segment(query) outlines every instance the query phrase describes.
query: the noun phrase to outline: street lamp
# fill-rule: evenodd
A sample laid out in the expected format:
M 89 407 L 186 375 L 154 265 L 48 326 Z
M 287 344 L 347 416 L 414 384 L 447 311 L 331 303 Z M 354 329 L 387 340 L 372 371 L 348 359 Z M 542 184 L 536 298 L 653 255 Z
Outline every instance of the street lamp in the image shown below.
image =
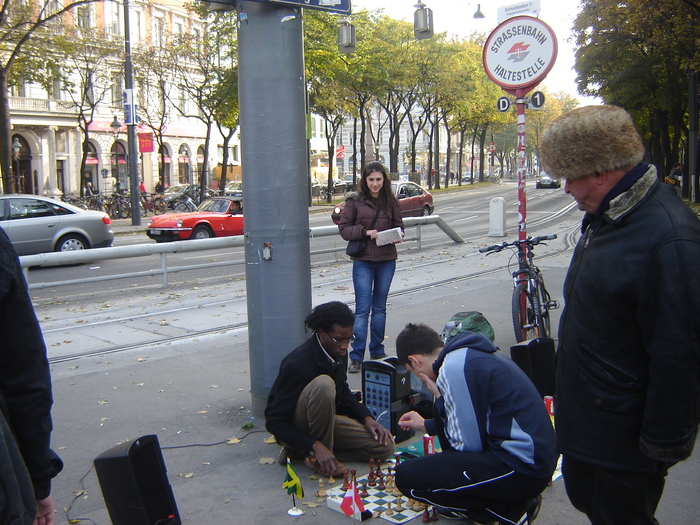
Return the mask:
M 123 0 L 124 13 L 125 47 L 125 62 L 124 66 L 125 76 L 125 123 L 127 127 L 128 171 L 130 184 L 132 215 L 132 225 L 137 226 L 141 224 L 140 203 L 139 180 L 137 149 L 136 125 L 138 121 L 136 97 L 133 78 L 133 68 L 131 54 L 129 8 L 129 0 Z
M 481 10 L 480 8 L 480 4 L 478 4 L 477 7 L 477 11 L 474 13 L 473 18 L 477 19 L 481 19 L 485 18 L 485 16 Z
M 113 122 L 110 124 L 110 128 L 114 131 L 113 132 L 115 140 L 121 127 L 121 124 L 118 119 L 116 115 L 115 114 Z
M 20 189 L 19 164 L 19 157 L 21 149 L 21 143 L 15 135 L 12 145 L 14 164 L 15 190 L 18 194 Z
M 414 35 L 416 39 L 427 39 L 432 37 L 434 33 L 433 28 L 433 19 L 432 10 L 424 4 L 420 0 L 413 6 L 417 9 L 414 13 Z
M 354 25 L 352 25 L 348 19 L 341 19 L 339 23 L 338 34 L 338 50 L 342 53 L 351 53 L 355 51 L 356 47 L 356 34 Z

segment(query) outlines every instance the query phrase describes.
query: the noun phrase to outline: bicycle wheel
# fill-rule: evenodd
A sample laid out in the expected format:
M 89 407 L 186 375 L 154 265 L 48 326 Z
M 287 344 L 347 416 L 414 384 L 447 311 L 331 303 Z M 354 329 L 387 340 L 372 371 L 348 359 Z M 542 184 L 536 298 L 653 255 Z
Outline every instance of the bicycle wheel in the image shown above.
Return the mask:
M 165 203 L 163 199 L 161 198 L 156 198 L 153 202 L 153 210 L 156 215 L 159 215 L 165 213 L 167 208 Z
M 119 213 L 119 218 L 125 219 L 131 217 L 131 208 L 129 204 L 127 202 L 123 201 L 119 201 L 118 205 Z
M 119 208 L 116 202 L 109 202 L 107 205 L 107 212 L 110 218 L 114 220 L 120 218 Z
M 538 337 L 551 337 L 551 322 L 548 305 L 550 304 L 551 298 L 545 288 L 543 280 L 540 279 L 538 289 L 537 287 L 537 292 L 539 299 L 539 303 L 540 319 L 538 323 L 539 328 L 538 333 Z
M 535 312 L 531 297 L 527 292 L 527 283 L 520 283 L 513 289 L 512 300 L 512 318 L 516 342 L 521 342 L 533 338 L 538 337 L 535 319 Z

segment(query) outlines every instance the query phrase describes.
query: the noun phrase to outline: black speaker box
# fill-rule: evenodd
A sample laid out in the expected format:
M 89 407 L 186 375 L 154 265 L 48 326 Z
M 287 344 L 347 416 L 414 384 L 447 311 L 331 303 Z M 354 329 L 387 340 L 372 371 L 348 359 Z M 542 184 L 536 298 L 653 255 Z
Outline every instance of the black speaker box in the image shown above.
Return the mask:
M 555 395 L 555 351 L 554 340 L 550 338 L 537 338 L 518 343 L 511 347 L 511 359 L 526 373 L 533 383 L 542 397 Z
M 167 473 L 158 440 L 156 435 L 147 435 L 134 440 L 120 444 L 100 454 L 93 462 L 112 525 L 182 525 L 176 505 L 171 487 L 167 478 Z

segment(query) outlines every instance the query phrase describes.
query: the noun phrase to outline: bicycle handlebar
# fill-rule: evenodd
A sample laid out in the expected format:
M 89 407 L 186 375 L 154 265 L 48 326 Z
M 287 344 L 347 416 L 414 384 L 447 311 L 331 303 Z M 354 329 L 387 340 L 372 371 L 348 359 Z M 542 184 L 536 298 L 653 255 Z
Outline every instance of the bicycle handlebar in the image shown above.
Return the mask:
M 479 253 L 494 252 L 499 252 L 508 247 L 519 247 L 524 244 L 531 247 L 547 240 L 552 240 L 557 238 L 557 234 L 550 234 L 536 237 L 529 237 L 523 240 L 517 240 L 509 243 L 505 242 L 490 246 L 479 248 Z

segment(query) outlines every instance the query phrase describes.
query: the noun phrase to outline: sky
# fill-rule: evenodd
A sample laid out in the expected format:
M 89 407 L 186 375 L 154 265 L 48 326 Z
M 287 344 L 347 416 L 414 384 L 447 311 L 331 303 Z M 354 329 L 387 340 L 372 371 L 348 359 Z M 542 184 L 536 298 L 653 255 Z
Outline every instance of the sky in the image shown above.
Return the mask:
M 551 27 L 558 39 L 558 53 L 554 66 L 542 83 L 549 92 L 566 92 L 578 99 L 581 105 L 600 103 L 597 99 L 581 96 L 576 89 L 574 65 L 574 46 L 571 29 L 574 20 L 580 9 L 579 0 L 540 0 L 540 11 L 539 18 Z M 502 2 L 464 2 L 460 0 L 421 0 L 424 4 L 432 10 L 435 33 L 446 32 L 450 35 L 467 36 L 474 32 L 488 34 L 498 25 L 497 16 L 498 7 L 520 3 L 515 0 Z M 386 14 L 396 19 L 403 19 L 412 23 L 416 0 L 350 0 L 353 11 L 361 9 L 376 9 L 381 6 Z M 485 18 L 481 19 L 472 18 L 479 4 Z

